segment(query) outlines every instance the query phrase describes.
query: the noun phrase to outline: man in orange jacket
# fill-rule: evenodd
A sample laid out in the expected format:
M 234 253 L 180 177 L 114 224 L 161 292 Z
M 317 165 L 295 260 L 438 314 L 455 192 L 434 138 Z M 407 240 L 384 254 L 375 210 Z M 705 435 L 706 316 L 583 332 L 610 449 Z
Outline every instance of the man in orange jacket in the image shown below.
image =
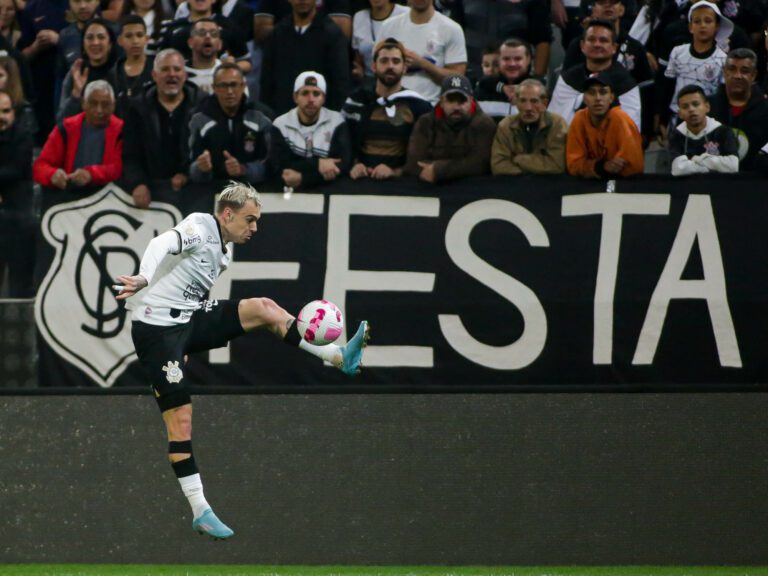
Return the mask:
M 601 72 L 592 75 L 584 83 L 584 102 L 587 108 L 578 111 L 572 120 L 568 134 L 566 149 L 566 161 L 568 172 L 573 175 L 591 178 L 616 178 L 642 173 L 644 165 L 644 159 L 641 136 L 634 121 L 618 106 L 613 106 L 615 95 L 608 76 Z
M 33 179 L 44 187 L 62 189 L 81 189 L 87 186 L 102 186 L 121 177 L 122 173 L 122 133 L 123 121 L 113 115 L 115 104 L 114 92 L 110 85 L 101 79 L 87 84 L 84 94 L 84 112 L 65 119 L 51 131 L 40 155 L 33 165 Z

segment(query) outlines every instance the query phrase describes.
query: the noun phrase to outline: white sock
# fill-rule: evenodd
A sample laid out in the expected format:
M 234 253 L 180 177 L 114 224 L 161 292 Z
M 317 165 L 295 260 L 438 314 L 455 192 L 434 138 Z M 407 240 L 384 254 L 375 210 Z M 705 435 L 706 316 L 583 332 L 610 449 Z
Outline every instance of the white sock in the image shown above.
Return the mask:
M 309 343 L 302 338 L 299 343 L 299 348 L 334 365 L 338 363 L 341 355 L 341 348 L 334 344 L 329 344 L 321 346 L 314 345 Z
M 194 475 L 178 478 L 182 491 L 187 498 L 191 506 L 193 514 L 193 519 L 197 518 L 210 507 L 204 496 L 200 473 Z

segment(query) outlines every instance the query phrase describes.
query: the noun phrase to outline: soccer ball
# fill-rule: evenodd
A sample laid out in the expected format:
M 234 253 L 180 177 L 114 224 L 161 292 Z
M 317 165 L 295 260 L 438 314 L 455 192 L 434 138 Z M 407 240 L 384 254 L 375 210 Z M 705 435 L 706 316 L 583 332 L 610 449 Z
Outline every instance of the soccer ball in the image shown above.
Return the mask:
M 328 345 L 337 339 L 343 330 L 344 325 L 342 313 L 336 305 L 326 300 L 315 300 L 305 305 L 298 314 L 297 321 L 298 331 L 305 341 L 315 345 Z

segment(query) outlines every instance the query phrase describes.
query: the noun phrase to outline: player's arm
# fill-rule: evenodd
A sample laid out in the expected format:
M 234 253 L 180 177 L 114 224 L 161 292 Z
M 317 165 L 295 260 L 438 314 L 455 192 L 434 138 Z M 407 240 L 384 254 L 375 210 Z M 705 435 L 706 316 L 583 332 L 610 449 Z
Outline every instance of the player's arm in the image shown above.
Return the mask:
M 121 300 L 131 297 L 149 284 L 162 260 L 169 254 L 179 254 L 182 248 L 180 235 L 174 228 L 152 239 L 149 244 L 142 259 L 138 275 L 130 276 L 118 276 L 116 280 L 119 284 L 114 287 L 118 292 L 116 299 Z

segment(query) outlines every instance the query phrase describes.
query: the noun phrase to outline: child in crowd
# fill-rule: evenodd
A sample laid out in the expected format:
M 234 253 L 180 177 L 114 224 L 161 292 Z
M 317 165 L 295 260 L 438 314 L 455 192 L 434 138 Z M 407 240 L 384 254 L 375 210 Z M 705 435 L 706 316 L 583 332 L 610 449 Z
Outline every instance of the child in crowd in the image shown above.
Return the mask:
M 665 77 L 669 79 L 666 90 L 660 91 L 665 94 L 664 101 L 674 115 L 678 114 L 677 94 L 684 85 L 695 84 L 700 85 L 707 96 L 713 95 L 723 80 L 723 69 L 727 54 L 716 45 L 716 36 L 721 26 L 733 27 L 732 22 L 722 16 L 717 5 L 706 0 L 692 5 L 688 13 L 689 29 L 692 35 L 692 42 L 675 47 L 671 53 L 668 65 L 664 73 Z M 671 81 L 674 81 L 674 88 L 670 91 Z M 677 123 L 673 115 L 672 121 L 673 125 Z
M 500 48 L 496 43 L 488 46 L 483 50 L 481 63 L 482 75 L 484 77 L 493 77 L 499 75 Z
M 671 172 L 674 177 L 694 174 L 715 172 L 728 173 L 737 173 L 739 168 L 738 141 L 731 128 L 708 116 L 710 107 L 703 89 L 697 85 L 686 85 L 678 92 L 677 101 L 680 117 L 683 121 L 676 128 L 669 137 L 670 154 L 672 158 Z

